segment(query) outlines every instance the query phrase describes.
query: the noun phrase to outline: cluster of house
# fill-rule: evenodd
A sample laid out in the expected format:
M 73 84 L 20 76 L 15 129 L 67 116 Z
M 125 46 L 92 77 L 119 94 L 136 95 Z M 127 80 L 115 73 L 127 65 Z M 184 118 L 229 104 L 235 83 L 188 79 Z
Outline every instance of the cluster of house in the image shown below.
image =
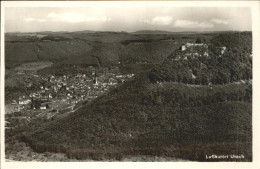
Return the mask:
M 187 42 L 181 46 L 181 51 L 184 51 L 190 48 L 193 49 L 191 48 L 197 47 L 201 47 L 208 48 L 208 45 L 203 43 L 195 43 Z
M 221 55 L 223 55 L 227 48 L 224 46 L 222 47 L 220 47 L 218 48 L 220 55 L 221 58 Z
M 179 54 L 177 54 L 173 60 L 178 60 L 182 59 L 187 60 L 189 58 L 195 58 L 204 56 L 208 57 L 209 56 L 208 51 L 208 45 L 204 43 L 195 43 L 187 42 L 180 47 Z M 219 47 L 220 48 L 217 48 L 218 53 L 220 58 L 224 53 L 226 51 L 226 47 Z
M 33 109 L 49 109 L 49 104 L 53 100 L 63 100 L 69 103 L 76 103 L 82 100 L 90 99 L 94 99 L 98 97 L 98 96 L 106 91 L 111 87 L 117 85 L 118 83 L 122 83 L 126 80 L 134 76 L 134 74 L 126 74 L 126 75 L 111 73 L 104 73 L 98 76 L 93 72 L 91 77 L 86 76 L 86 74 L 78 74 L 75 76 L 56 76 L 42 77 L 43 83 L 36 92 L 32 93 L 28 96 L 23 96 L 19 97 L 18 102 L 14 100 L 13 103 L 14 104 L 22 105 L 20 107 L 24 108 L 25 105 L 31 105 L 30 108 Z
M 25 107 L 29 107 L 28 106 L 26 106 L 30 104 L 30 108 L 33 109 L 47 109 L 49 108 L 48 101 L 44 101 L 46 100 L 42 97 L 41 96 L 34 98 L 30 96 L 30 97 L 24 95 L 18 98 L 18 103 L 16 100 L 12 100 L 12 105 L 18 105 L 14 107 L 14 111 L 19 111 L 25 108 Z
M 189 42 L 185 43 L 185 44 L 181 46 L 181 50 L 183 54 L 184 52 L 184 58 L 182 59 L 187 59 L 189 57 L 193 57 L 193 58 L 195 57 L 204 56 L 208 57 L 208 45 L 203 43 L 192 43 Z

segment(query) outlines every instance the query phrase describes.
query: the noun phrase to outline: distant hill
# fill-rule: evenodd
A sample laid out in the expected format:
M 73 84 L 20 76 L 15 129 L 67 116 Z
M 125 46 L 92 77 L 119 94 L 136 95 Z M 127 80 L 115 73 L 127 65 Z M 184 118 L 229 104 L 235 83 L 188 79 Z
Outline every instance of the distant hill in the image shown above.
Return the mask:
M 50 33 L 46 32 L 36 33 L 25 33 L 17 34 L 7 33 L 5 36 L 5 45 L 6 67 L 7 69 L 13 68 L 27 62 L 44 61 L 50 61 L 54 62 L 54 67 L 57 62 L 72 63 L 76 64 L 80 61 L 87 64 L 93 57 L 96 58 L 101 66 L 106 66 L 118 64 L 120 62 L 120 58 L 124 57 L 125 64 L 134 64 L 138 62 L 157 63 L 163 60 L 172 52 L 173 52 L 178 44 L 172 41 L 164 41 L 160 43 L 161 40 L 171 40 L 175 37 L 154 34 L 148 35 L 137 35 L 124 32 L 100 32 L 86 33 L 87 31 L 78 31 L 80 32 Z M 155 42 L 137 45 L 132 42 L 137 42 L 139 41 L 148 42 L 151 40 Z
M 166 31 L 156 30 L 139 30 L 141 31 L 131 32 L 134 34 L 171 34 L 175 32 L 172 32 Z
M 46 41 L 42 40 L 43 41 L 36 40 L 18 41 L 6 42 L 5 44 L 6 68 L 12 68 L 21 64 L 22 63 L 40 61 L 47 61 L 58 62 L 70 57 L 75 57 L 80 56 L 85 53 L 91 50 L 91 46 L 87 43 L 81 41 L 75 40 L 62 40 L 56 41 L 48 40 L 46 37 Z
M 82 31 L 76 31 L 72 33 L 96 33 L 97 31 L 88 30 L 84 30 Z
M 210 31 L 200 31 L 202 32 L 194 31 L 182 31 L 184 32 L 180 31 L 178 32 L 174 31 L 170 31 L 154 30 L 142 30 L 133 32 L 131 33 L 135 34 L 195 34 L 210 33 L 219 33 L 215 31 L 216 32 Z M 224 32 L 228 32 L 230 31 L 226 31 Z

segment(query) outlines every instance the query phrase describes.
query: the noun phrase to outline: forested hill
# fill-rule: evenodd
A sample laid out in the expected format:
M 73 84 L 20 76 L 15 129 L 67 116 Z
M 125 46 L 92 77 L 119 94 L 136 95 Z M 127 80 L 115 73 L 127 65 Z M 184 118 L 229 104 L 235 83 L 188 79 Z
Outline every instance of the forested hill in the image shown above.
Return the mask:
M 206 85 L 210 83 L 215 84 L 223 84 L 232 82 L 236 82 L 242 80 L 248 80 L 252 79 L 252 36 L 251 32 L 244 32 L 240 33 L 231 33 L 221 34 L 213 37 L 207 48 L 208 55 L 203 55 L 204 50 L 199 50 L 195 52 L 187 51 L 189 52 L 177 50 L 170 56 L 165 60 L 163 64 L 155 68 L 150 72 L 149 77 L 152 82 L 156 82 L 171 81 L 187 83 L 192 84 L 202 84 Z M 224 46 L 223 53 L 220 52 Z
M 232 48 L 227 50 L 226 54 L 220 57 L 216 56 L 209 57 L 206 61 L 199 57 L 197 60 L 207 66 L 202 72 L 208 77 L 207 70 L 210 74 L 216 72 L 220 79 L 215 79 L 215 84 L 224 83 L 224 85 L 195 85 L 185 84 L 184 79 L 186 73 L 188 74 L 191 68 L 197 68 L 189 63 L 195 60 L 183 59 L 174 60 L 177 58 L 170 57 L 160 66 L 156 68 L 152 71 L 136 75 L 133 79 L 128 81 L 88 104 L 84 105 L 75 112 L 66 117 L 59 119 L 53 118 L 43 125 L 32 123 L 26 126 L 26 132 L 23 133 L 22 140 L 30 144 L 35 151 L 42 152 L 46 151 L 61 152 L 65 153 L 69 158 L 86 159 L 91 158 L 96 160 L 113 159 L 119 160 L 128 155 L 148 155 L 177 157 L 190 160 L 209 161 L 204 158 L 208 154 L 242 154 L 246 157 L 239 161 L 252 161 L 252 86 L 249 82 L 241 83 L 229 83 L 222 80 L 222 73 L 229 72 L 229 82 L 236 81 L 246 75 L 252 74 L 246 69 L 238 76 L 242 69 L 238 67 L 238 71 L 233 72 L 232 65 L 228 68 L 228 64 L 232 64 L 231 60 L 237 58 L 234 63 L 238 65 L 243 66 L 242 58 L 248 64 L 247 56 L 242 56 L 241 51 Z M 229 59 L 228 53 L 232 54 L 234 51 L 232 59 Z M 155 71 L 157 76 L 151 77 Z M 200 83 L 198 80 L 193 83 Z M 172 78 L 177 76 L 177 80 Z M 223 159 L 228 161 L 233 159 Z M 221 67 L 223 63 L 225 66 Z
M 252 103 L 252 86 L 249 84 L 239 84 L 219 85 L 211 87 L 207 86 L 188 86 L 180 83 L 166 82 L 158 84 L 154 84 L 150 83 L 146 76 L 142 75 L 126 83 L 91 103 L 84 106 L 64 119 L 51 119 L 43 126 L 31 123 L 27 128 L 22 139 L 31 145 L 33 149 L 39 152 L 50 151 L 66 153 L 71 158 L 83 159 L 92 158 L 97 160 L 106 159 L 115 159 L 119 160 L 123 158 L 127 155 L 136 155 L 140 154 L 149 155 L 158 155 L 176 157 L 184 158 L 182 159 L 205 161 L 205 154 L 219 153 L 217 154 L 243 154 L 247 157 L 243 161 L 251 161 Z
M 220 34 L 216 36 L 211 40 L 211 44 L 212 44 L 214 48 L 214 46 L 218 47 L 225 46 L 230 49 L 233 48 L 237 48 L 241 50 L 242 50 L 243 53 L 252 53 L 252 32 L 228 32 L 230 33 L 226 33 Z

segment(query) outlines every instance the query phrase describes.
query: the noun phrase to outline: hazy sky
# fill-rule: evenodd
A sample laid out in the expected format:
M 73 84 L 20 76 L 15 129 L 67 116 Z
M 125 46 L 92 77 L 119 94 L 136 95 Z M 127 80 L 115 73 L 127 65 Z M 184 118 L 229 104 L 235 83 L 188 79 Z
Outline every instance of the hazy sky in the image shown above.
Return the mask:
M 126 31 L 130 32 L 140 30 L 155 30 L 178 31 L 211 31 L 234 30 L 251 30 L 252 25 L 251 20 L 251 12 L 250 8 L 236 7 L 224 7 L 220 8 L 212 7 L 150 7 L 99 7 L 95 6 L 93 7 L 76 7 L 72 8 L 64 7 L 39 7 L 23 8 L 25 7 L 6 8 L 5 17 L 5 32 L 25 32 L 48 31 L 76 31 L 85 30 L 108 31 Z

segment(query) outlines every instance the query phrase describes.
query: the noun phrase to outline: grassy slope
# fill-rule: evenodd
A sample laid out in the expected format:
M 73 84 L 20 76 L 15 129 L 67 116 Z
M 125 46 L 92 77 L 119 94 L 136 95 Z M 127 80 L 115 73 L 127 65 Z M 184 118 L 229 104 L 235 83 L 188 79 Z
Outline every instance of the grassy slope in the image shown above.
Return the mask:
M 81 108 L 76 112 L 65 118 L 55 121 L 49 122 L 46 126 L 38 127 L 38 130 L 31 133 L 27 133 L 24 140 L 30 143 L 35 150 L 40 152 L 49 151 L 65 152 L 69 157 L 82 159 L 87 158 L 120 158 L 127 154 L 137 154 L 177 156 L 191 160 L 205 160 L 205 153 L 235 153 L 248 155 L 245 160 L 251 160 L 251 152 L 250 148 L 251 136 L 251 103 L 246 101 L 246 94 L 237 98 L 229 98 L 224 102 L 220 102 L 221 99 L 210 100 L 210 103 L 203 103 L 201 100 L 205 99 L 202 93 L 208 93 L 208 97 L 213 98 L 219 97 L 221 91 L 227 91 L 226 96 L 231 96 L 239 90 L 244 91 L 251 86 L 243 85 L 239 85 L 215 86 L 212 91 L 209 87 L 199 87 L 195 88 L 175 83 L 166 83 L 162 85 L 156 84 L 150 84 L 141 78 L 124 84 L 122 86 L 99 98 L 94 102 Z M 166 97 L 170 97 L 175 102 L 169 102 Z M 198 152 L 190 152 L 189 146 Z M 239 149 L 242 143 L 245 149 Z

